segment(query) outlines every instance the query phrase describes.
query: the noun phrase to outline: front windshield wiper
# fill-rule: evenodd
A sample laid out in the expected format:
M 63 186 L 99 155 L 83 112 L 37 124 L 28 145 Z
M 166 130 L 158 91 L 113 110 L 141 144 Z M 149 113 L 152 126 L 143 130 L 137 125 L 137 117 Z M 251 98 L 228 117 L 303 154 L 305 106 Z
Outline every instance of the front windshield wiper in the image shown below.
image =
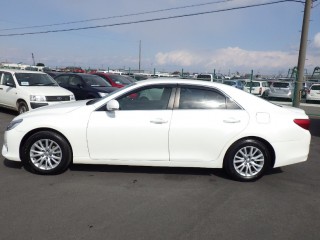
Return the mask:
M 44 84 L 44 86 L 58 86 L 58 84 L 54 83 L 48 83 Z

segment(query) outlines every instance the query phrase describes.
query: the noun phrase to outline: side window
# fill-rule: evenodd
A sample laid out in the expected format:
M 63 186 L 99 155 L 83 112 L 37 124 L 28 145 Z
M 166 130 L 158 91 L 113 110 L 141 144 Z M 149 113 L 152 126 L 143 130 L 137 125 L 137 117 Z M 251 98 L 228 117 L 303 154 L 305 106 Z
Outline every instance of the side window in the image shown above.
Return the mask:
M 140 89 L 134 92 L 130 92 L 130 93 L 124 96 L 122 96 L 117 99 L 119 103 L 120 107 L 120 110 L 159 110 L 166 109 L 171 95 L 172 88 L 170 87 L 164 87 L 161 86 L 157 87 L 152 87 Z
M 55 78 L 56 82 L 60 85 L 68 85 L 68 82 L 69 76 L 60 76 Z
M 10 73 L 2 73 L 1 76 L 1 84 L 4 85 L 11 86 L 15 86 L 13 77 L 12 76 Z
M 74 86 L 83 85 L 82 81 L 79 77 L 75 76 L 71 76 L 69 80 L 69 84 L 70 86 Z
M 198 88 L 195 88 L 181 87 L 180 94 L 179 109 L 240 109 L 239 106 L 230 99 L 221 93 L 217 91 Z

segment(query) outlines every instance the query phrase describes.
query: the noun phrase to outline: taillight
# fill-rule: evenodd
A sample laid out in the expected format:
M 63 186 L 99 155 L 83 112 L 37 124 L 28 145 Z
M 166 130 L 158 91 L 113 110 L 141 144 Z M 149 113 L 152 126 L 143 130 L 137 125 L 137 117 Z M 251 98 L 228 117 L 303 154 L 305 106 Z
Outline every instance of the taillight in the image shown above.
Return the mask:
M 294 119 L 294 122 L 301 127 L 307 130 L 309 130 L 310 124 L 310 119 Z
M 260 86 L 259 90 L 259 94 L 260 96 L 262 92 L 262 88 Z

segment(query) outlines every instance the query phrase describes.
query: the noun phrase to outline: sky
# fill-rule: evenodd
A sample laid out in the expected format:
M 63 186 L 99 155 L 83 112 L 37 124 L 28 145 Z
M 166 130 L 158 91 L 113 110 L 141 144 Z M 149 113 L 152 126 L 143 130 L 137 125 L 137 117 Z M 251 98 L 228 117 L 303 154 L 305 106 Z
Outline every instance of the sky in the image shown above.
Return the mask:
M 0 20 L 0 62 L 33 64 L 32 53 L 36 64 L 40 62 L 51 68 L 71 66 L 79 66 L 85 69 L 129 69 L 136 70 L 140 67 L 143 71 L 181 71 L 193 73 L 205 73 L 213 72 L 226 74 L 238 72 L 243 73 L 265 74 L 286 75 L 289 68 L 297 67 L 305 1 L 292 1 L 266 0 L 132 0 L 57 0 L 53 1 L 33 0 L 2 0 Z M 306 71 L 311 74 L 315 67 L 320 66 L 320 0 L 314 2 L 311 12 L 309 27 L 307 53 L 305 64 Z M 71 31 L 69 29 L 91 28 Z M 141 42 L 141 51 L 138 50 Z M 260 6 L 252 5 L 267 4 Z

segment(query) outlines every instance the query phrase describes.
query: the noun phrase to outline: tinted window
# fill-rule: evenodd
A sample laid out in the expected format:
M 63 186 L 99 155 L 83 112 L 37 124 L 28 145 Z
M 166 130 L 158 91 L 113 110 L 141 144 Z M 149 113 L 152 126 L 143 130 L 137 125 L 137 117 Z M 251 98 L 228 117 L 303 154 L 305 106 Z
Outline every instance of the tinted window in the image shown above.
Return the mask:
M 203 89 L 193 88 L 182 87 L 180 92 L 180 96 L 179 109 L 225 109 L 227 108 L 226 103 L 226 97 L 220 93 L 216 91 Z
M 311 89 L 314 90 L 320 90 L 320 85 L 312 85 Z
M 81 78 L 77 76 L 71 76 L 69 80 L 69 85 L 72 86 L 77 86 L 81 85 L 79 86 L 83 85 Z
M 246 85 L 246 87 L 260 87 L 260 83 L 258 82 L 247 82 Z
M 87 85 L 88 85 L 92 87 L 110 87 L 111 85 L 109 83 L 99 76 L 95 75 L 84 75 L 82 76 L 84 81 Z
M 120 106 L 120 110 L 156 110 L 165 109 L 167 108 L 171 93 L 172 89 L 171 87 L 148 87 L 150 88 L 146 88 L 140 89 L 134 92 L 130 92 L 130 93 L 117 99 L 119 102 Z
M 271 85 L 274 87 L 279 88 L 288 88 L 290 86 L 289 83 L 281 82 L 275 82 Z
M 69 84 L 68 83 L 69 76 L 59 76 L 54 79 L 56 80 L 58 84 L 65 85 Z
M 197 76 L 197 79 L 206 80 L 207 81 L 211 81 L 211 75 L 207 74 L 201 74 Z

